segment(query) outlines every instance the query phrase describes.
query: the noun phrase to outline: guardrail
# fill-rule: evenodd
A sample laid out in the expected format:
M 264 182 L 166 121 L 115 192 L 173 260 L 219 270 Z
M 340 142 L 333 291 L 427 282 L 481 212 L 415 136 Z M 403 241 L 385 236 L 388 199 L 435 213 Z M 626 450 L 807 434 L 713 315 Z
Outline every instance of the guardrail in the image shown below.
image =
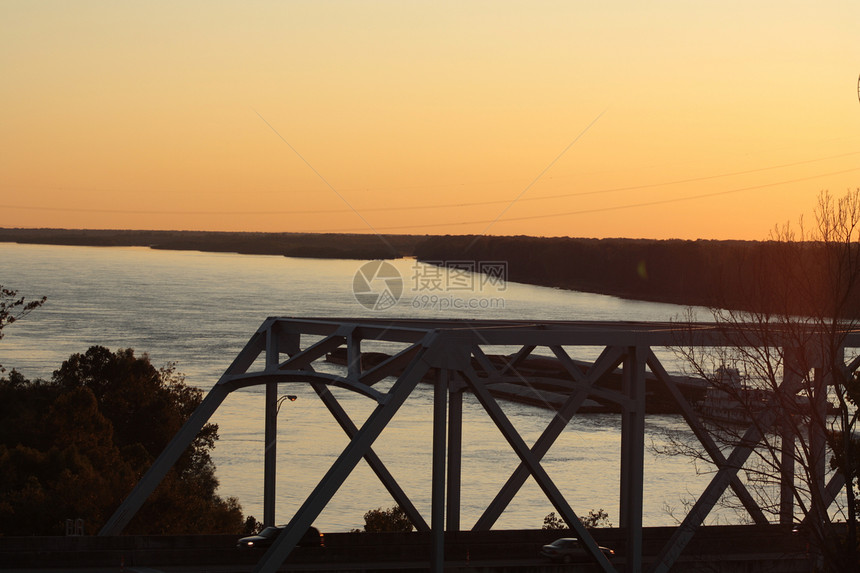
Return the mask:
M 235 535 L 184 535 L 180 536 L 97 536 L 43 537 L 0 537 L 0 561 L 3 569 L 25 569 L 59 567 L 105 567 L 219 565 L 250 565 L 256 563 L 263 552 L 237 550 Z M 679 571 L 706 563 L 758 564 L 773 571 L 809 571 L 809 557 L 801 540 L 792 535 L 790 527 L 753 526 L 708 526 L 701 528 L 682 560 L 676 565 Z M 313 564 L 318 571 L 321 564 L 329 564 L 335 571 L 347 565 L 371 562 L 429 562 L 432 544 L 431 532 L 406 533 L 330 533 L 325 535 L 325 548 L 299 547 L 292 552 L 286 563 L 292 565 Z M 507 559 L 512 561 L 533 559 L 536 565 L 540 547 L 559 537 L 576 536 L 571 530 L 501 530 L 477 532 L 466 531 L 445 533 L 445 560 L 454 563 Z M 671 527 L 653 527 L 642 530 L 645 563 L 656 555 L 675 530 Z M 601 528 L 591 530 L 598 544 L 622 549 L 628 532 L 621 528 Z M 758 570 L 747 565 L 745 571 Z

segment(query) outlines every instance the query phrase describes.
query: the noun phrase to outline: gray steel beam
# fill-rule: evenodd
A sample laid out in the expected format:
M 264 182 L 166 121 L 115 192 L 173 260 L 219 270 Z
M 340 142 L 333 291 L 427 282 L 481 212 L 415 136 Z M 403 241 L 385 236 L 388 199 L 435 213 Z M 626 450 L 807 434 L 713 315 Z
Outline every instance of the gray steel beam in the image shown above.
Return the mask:
M 790 525 L 794 522 L 795 460 L 795 450 L 796 446 L 794 429 L 791 424 L 780 424 L 780 490 L 779 523 L 785 525 Z
M 677 324 L 572 322 L 495 321 L 290 318 L 270 317 L 261 326 L 137 486 L 101 530 L 100 535 L 119 534 L 229 393 L 240 387 L 261 384 L 276 389 L 279 383 L 309 382 L 322 395 L 331 395 L 326 385 L 338 385 L 376 399 L 378 407 L 359 430 L 333 400 L 327 406 L 352 440 L 260 563 L 257 571 L 275 571 L 362 456 L 419 529 L 430 530 L 435 540 L 444 537 L 445 506 L 449 528 L 459 529 L 462 382 L 447 384 L 447 460 L 445 454 L 444 415 L 434 400 L 434 458 L 432 526 L 426 524 L 370 447 L 429 367 L 466 372 L 466 381 L 521 460 L 519 466 L 492 504 L 501 513 L 520 486 L 511 484 L 532 475 L 559 513 L 577 532 L 606 571 L 610 566 L 539 462 L 590 389 L 601 356 L 585 377 L 562 348 L 568 346 L 630 347 L 676 346 L 681 338 Z M 493 382 L 517 373 L 517 364 L 537 346 L 549 347 L 571 375 L 573 394 L 530 450 L 489 394 L 487 379 L 478 377 L 469 364 L 469 349 L 476 346 L 475 357 Z M 724 490 L 730 485 L 757 522 L 767 521 L 737 475 L 766 427 L 774 423 L 768 412 L 747 432 L 746 441 L 726 459 L 711 441 L 698 437 L 718 467 L 717 474 L 659 556 L 654 570 L 667 572 Z M 626 409 L 623 453 L 622 522 L 641 525 L 640 456 L 639 440 L 643 411 L 638 388 L 645 374 L 639 348 L 624 369 L 628 397 L 617 401 Z M 765 341 L 752 328 L 731 339 L 717 324 L 688 326 L 691 346 L 775 346 L 792 333 L 773 328 Z M 418 343 L 374 368 L 363 372 L 359 364 L 361 339 Z M 703 431 L 689 404 L 649 349 L 646 362 L 672 393 L 697 436 Z M 312 362 L 347 343 L 347 378 L 313 372 Z M 500 372 L 479 349 L 477 345 L 516 345 L 521 350 Z M 387 375 L 393 375 L 406 366 L 388 394 L 377 391 L 370 386 Z M 299 344 L 303 334 L 328 337 L 302 351 Z M 834 475 L 825 492 L 830 501 L 841 487 L 840 475 Z M 845 332 L 845 346 L 860 347 L 860 331 Z M 259 372 L 245 374 L 265 350 L 267 367 Z M 634 539 L 628 546 L 632 569 L 642 541 Z M 276 436 L 276 420 L 267 421 L 266 445 Z M 794 381 L 784 381 L 777 393 L 796 391 Z M 266 489 L 264 505 L 269 508 L 275 480 Z M 445 553 L 433 555 L 433 566 L 439 568 Z M 282 353 L 291 357 L 273 370 Z M 267 398 L 267 417 L 271 411 L 272 395 Z M 274 467 L 263 473 L 275 476 Z M 849 368 L 860 366 L 860 357 Z
M 622 385 L 632 405 L 625 407 L 622 413 L 620 506 L 620 526 L 627 529 L 628 533 L 626 544 L 626 570 L 632 572 L 642 571 L 642 529 L 644 464 L 645 418 L 645 375 L 646 353 L 644 348 L 633 347 L 628 349 L 624 362 L 622 380 Z
M 747 431 L 727 459 L 726 464 L 719 469 L 681 524 L 676 528 L 672 536 L 656 558 L 650 570 L 654 573 L 667 573 L 684 549 L 709 513 L 753 451 L 762 438 L 762 428 L 771 428 L 779 414 L 778 409 L 766 407 Z M 782 394 L 793 396 L 799 390 L 799 384 L 794 377 L 786 377 L 776 391 L 772 400 L 777 401 L 782 399 Z
M 486 383 L 491 387 L 496 384 L 509 383 L 530 387 L 537 386 L 543 386 L 557 393 L 567 393 L 588 390 L 589 396 L 617 404 L 623 407 L 630 406 L 628 397 L 618 391 L 602 388 L 598 386 L 585 384 L 579 382 L 551 377 L 528 375 L 508 375 L 503 377 L 495 377 L 486 379 Z
M 251 337 L 250 339 L 225 371 L 218 383 L 226 383 L 225 375 L 229 374 L 244 373 L 254 363 L 257 358 L 265 349 L 267 334 L 269 326 L 272 321 L 269 318 Z
M 796 483 L 796 470 L 795 466 L 797 442 L 796 431 L 792 422 L 783 420 L 779 425 L 780 439 L 780 496 L 779 519 L 781 524 L 792 524 L 794 520 Z M 785 351 L 783 367 L 783 383 L 794 383 L 799 385 L 804 377 L 800 363 L 798 349 L 791 351 Z M 807 471 L 812 471 L 810 467 Z
M 552 346 L 550 349 L 574 381 L 581 384 L 587 384 L 586 376 L 574 362 L 567 352 L 560 346 Z M 601 360 L 604 354 L 608 351 L 609 347 L 600 352 L 602 353 L 595 362 L 595 363 Z
M 847 365 L 844 368 L 846 378 L 860 367 L 860 355 L 858 355 Z M 843 344 L 840 348 L 840 354 L 843 358 L 841 359 L 844 361 L 845 346 Z
M 277 383 L 266 383 L 265 396 L 264 461 L 264 477 L 263 500 L 264 509 L 263 526 L 271 526 L 275 524 L 276 467 L 277 423 L 277 406 L 278 392 Z
M 822 506 L 826 512 L 836 499 L 846 482 L 844 472 L 835 472 L 823 488 L 822 495 Z M 842 372 L 840 373 L 845 379 L 849 379 L 860 366 L 860 356 L 855 357 L 848 365 L 844 365 L 845 355 L 845 346 L 841 344 L 836 351 L 837 353 L 834 361 L 841 365 Z M 816 402 L 819 414 L 824 420 L 824 415 L 821 411 L 826 412 L 826 405 L 827 385 L 831 383 L 833 374 L 831 372 L 829 380 L 825 380 L 822 388 L 816 390 L 817 394 Z M 854 416 L 859 415 L 855 411 Z M 822 475 L 822 484 L 824 479 Z
M 681 414 L 694 434 L 706 451 L 715 465 L 719 468 L 727 465 L 727 460 L 709 433 L 702 424 L 698 415 L 683 395 L 677 385 L 653 352 L 649 350 L 648 365 L 652 372 L 666 387 L 681 410 Z M 754 521 L 760 525 L 767 525 L 769 521 L 758 504 L 738 476 L 734 475 L 731 479 L 731 485 L 732 489 Z
M 270 382 L 266 384 L 265 395 L 264 459 L 263 526 L 275 526 L 276 490 L 277 458 L 277 443 L 278 387 L 277 382 Z M 276 333 L 277 326 L 273 324 L 268 331 L 266 341 L 266 358 L 265 369 L 269 371 L 277 368 L 279 361 L 278 337 Z
M 325 336 L 329 336 L 358 325 L 362 326 L 362 338 L 366 340 L 382 340 L 413 343 L 421 341 L 430 330 L 437 329 L 440 325 L 434 325 L 434 321 L 416 321 L 405 319 L 392 319 L 384 320 L 365 318 L 334 318 L 330 317 L 315 318 L 274 317 L 292 331 Z
M 361 355 L 361 343 L 360 332 L 358 328 L 353 328 L 346 338 L 347 346 L 347 374 L 348 378 L 358 380 L 362 372 Z
M 693 346 L 777 346 L 790 345 L 794 338 L 792 332 L 797 326 L 780 330 L 778 323 L 769 328 L 765 340 L 753 327 L 739 336 L 730 336 L 724 326 L 712 322 L 687 325 L 666 322 L 596 321 L 465 320 L 340 318 L 298 318 L 277 317 L 270 319 L 284 322 L 290 330 L 313 334 L 331 335 L 345 325 L 361 324 L 362 338 L 366 340 L 376 339 L 403 342 L 418 342 L 428 332 L 433 330 L 462 331 L 468 330 L 474 333 L 474 342 L 483 344 L 553 346 L 551 345 L 624 346 L 648 345 L 654 347 L 675 346 L 679 344 L 688 344 L 690 335 L 694 335 Z M 845 347 L 860 347 L 860 328 L 844 331 Z
M 462 452 L 462 427 L 463 391 L 453 390 L 454 380 L 449 380 L 449 402 L 448 425 L 447 496 L 446 507 L 447 511 L 446 530 L 451 531 L 460 531 L 461 482 Z
M 571 395 L 559 409 L 542 434 L 533 445 L 531 451 L 539 461 L 547 453 L 554 442 L 560 435 L 589 393 L 589 387 L 605 373 L 615 368 L 621 358 L 621 352 L 617 349 L 606 348 L 590 370 L 584 382 L 584 388 Z M 498 519 L 530 475 L 529 469 L 525 463 L 521 462 L 472 528 L 473 531 L 488 531 Z
M 809 430 L 810 448 L 810 465 L 812 482 L 811 489 L 818 497 L 822 511 L 826 511 L 827 504 L 824 500 L 826 499 L 827 438 L 826 434 L 827 422 L 827 381 L 831 376 L 829 372 L 825 373 L 822 368 L 814 368 L 811 404 L 813 409 L 811 413 L 812 419 Z
M 510 372 L 515 370 L 517 366 L 530 356 L 532 352 L 537 346 L 532 345 L 525 345 L 508 361 L 506 361 L 500 373 L 502 376 L 506 375 Z
M 845 476 L 843 472 L 837 472 L 832 475 L 826 486 L 825 491 L 826 495 L 825 502 L 828 509 L 836 499 L 839 494 L 846 483 Z
M 365 460 L 397 504 L 402 507 L 411 521 L 418 531 L 431 531 L 429 526 L 375 452 L 370 448 L 365 456 Z M 350 439 L 354 438 L 359 430 L 326 385 L 318 383 L 312 383 L 311 385 L 335 419 Z
M 430 352 L 439 338 L 433 334 L 428 334 L 426 348 L 418 354 L 403 374 L 394 384 L 387 395 L 387 400 L 377 406 L 357 433 L 327 472 L 282 532 L 263 556 L 254 569 L 254 573 L 275 573 L 298 542 L 361 459 L 367 454 L 372 444 L 383 430 L 429 369 L 429 364 L 423 359 L 425 354 Z
M 836 499 L 846 482 L 844 472 L 837 472 L 832 475 L 825 488 L 825 504 L 828 509 Z M 846 346 L 844 340 L 837 350 L 836 360 L 842 365 L 840 375 L 845 380 L 850 379 L 857 369 L 860 368 L 860 355 L 853 358 L 849 364 L 845 365 L 845 350 Z M 849 423 L 853 424 L 860 413 L 856 409 L 853 415 L 854 419 Z
M 420 350 L 420 346 L 414 344 L 399 352 L 393 356 L 373 367 L 363 372 L 359 379 L 360 383 L 370 386 L 383 379 L 390 376 L 397 376 L 400 369 L 406 366 L 415 357 L 416 353 Z
M 370 398 L 378 402 L 385 400 L 385 394 L 371 387 L 338 375 L 321 372 L 316 372 L 305 366 L 304 369 L 292 371 L 286 370 L 260 371 L 226 377 L 226 381 L 235 389 L 272 383 L 308 383 L 313 380 L 352 391 Z
M 472 354 L 478 364 L 488 376 L 491 379 L 495 379 L 501 376 L 499 372 L 479 346 L 475 345 L 472 350 Z
M 434 388 L 433 427 L 431 503 L 431 518 L 432 540 L 430 570 L 435 573 L 444 573 L 445 497 L 446 458 L 446 444 L 447 422 L 446 418 L 449 370 L 445 368 L 438 368 Z
M 306 367 L 319 358 L 343 345 L 345 341 L 345 337 L 337 335 L 333 335 L 317 342 L 302 350 L 291 352 L 289 358 L 278 366 L 278 370 L 300 370 Z
M 605 572 L 611 572 L 615 570 L 586 528 L 582 524 L 574 511 L 530 450 L 525 442 L 505 415 L 496 401 L 470 367 L 464 374 L 468 385 L 517 455 L 526 466 L 538 485 L 569 526 L 576 531 L 585 548 Z

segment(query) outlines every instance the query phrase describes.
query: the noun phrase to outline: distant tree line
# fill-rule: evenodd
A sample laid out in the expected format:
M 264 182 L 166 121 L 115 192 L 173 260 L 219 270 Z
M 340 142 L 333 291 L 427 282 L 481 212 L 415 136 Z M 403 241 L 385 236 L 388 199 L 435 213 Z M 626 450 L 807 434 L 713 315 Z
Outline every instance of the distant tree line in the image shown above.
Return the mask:
M 0 241 L 30 243 L 103 246 L 144 246 L 161 249 L 320 258 L 383 259 L 411 256 L 423 261 L 507 261 L 509 281 L 619 296 L 633 299 L 758 311 L 785 310 L 783 285 L 804 283 L 804 290 L 817 289 L 829 294 L 827 270 L 834 255 L 823 242 L 804 242 L 801 250 L 783 240 L 753 241 L 548 238 L 521 236 L 436 236 L 402 235 L 105 230 L 27 229 L 0 229 Z M 790 302 L 800 313 L 819 314 L 821 309 L 808 306 L 813 299 L 800 297 Z M 841 310 L 860 315 L 860 296 Z M 819 302 L 826 305 L 827 296 L 821 296 Z
M 0 535 L 62 535 L 66 519 L 84 518 L 87 535 L 98 531 L 202 400 L 202 392 L 185 384 L 183 376 L 170 367 L 157 370 L 146 355 L 137 358 L 131 348 L 114 352 L 96 345 L 83 354 L 74 354 L 47 380 L 30 381 L 14 370 L 0 381 Z M 252 517 L 245 521 L 237 499 L 217 496 L 218 481 L 210 454 L 218 437 L 218 426 L 208 423 L 126 529 L 126 533 L 168 534 L 191 533 L 240 533 L 257 525 Z
M 834 255 L 824 243 L 807 241 L 798 249 L 784 241 L 650 240 L 471 236 L 440 236 L 428 238 L 416 246 L 415 257 L 422 261 L 507 261 L 508 281 L 613 295 L 633 299 L 759 311 L 790 308 L 799 313 L 820 314 L 822 309 L 815 306 L 832 304 L 832 296 L 791 298 L 792 289 L 784 288 L 786 284 L 803 284 L 805 292 L 817 290 L 831 292 L 832 273 L 827 270 Z M 860 316 L 860 296 L 846 304 L 841 311 Z
M 220 252 L 314 258 L 368 259 L 388 259 L 412 255 L 415 246 L 424 236 L 411 235 L 341 234 L 183 231 L 101 230 L 42 229 L 16 229 L 0 228 L 0 241 L 40 244 L 95 246 L 140 246 L 168 250 L 194 250 L 208 252 Z

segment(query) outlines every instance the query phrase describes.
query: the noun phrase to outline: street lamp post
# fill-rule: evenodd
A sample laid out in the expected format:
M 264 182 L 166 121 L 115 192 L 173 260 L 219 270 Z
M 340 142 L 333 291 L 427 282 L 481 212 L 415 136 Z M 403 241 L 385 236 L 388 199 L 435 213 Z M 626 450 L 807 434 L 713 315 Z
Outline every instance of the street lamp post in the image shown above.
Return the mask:
M 280 408 L 283 403 L 287 400 L 292 401 L 290 402 L 296 401 L 297 397 L 298 396 L 292 395 L 286 395 L 279 397 L 276 403 L 276 414 L 279 413 Z
M 276 468 L 277 418 L 281 405 L 288 400 L 292 402 L 296 400 L 298 396 L 292 395 L 277 396 L 277 384 L 266 385 L 265 432 L 264 475 L 263 526 L 275 526 Z

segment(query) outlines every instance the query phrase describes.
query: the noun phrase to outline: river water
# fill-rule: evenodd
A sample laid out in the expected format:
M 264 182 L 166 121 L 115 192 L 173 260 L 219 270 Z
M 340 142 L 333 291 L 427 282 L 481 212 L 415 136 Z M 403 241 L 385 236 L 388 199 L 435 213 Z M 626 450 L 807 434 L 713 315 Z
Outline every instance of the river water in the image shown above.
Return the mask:
M 30 298 L 47 295 L 47 304 L 5 330 L 0 347 L 0 364 L 20 371 L 28 378 L 46 377 L 71 355 L 97 344 L 114 349 L 132 347 L 139 355 L 147 352 L 156 367 L 174 362 L 189 384 L 208 391 L 267 316 L 474 318 L 665 321 L 683 315 L 683 307 L 505 282 L 503 272 L 492 280 L 459 269 L 444 271 L 406 259 L 391 261 L 402 287 L 396 304 L 379 311 L 366 307 L 356 297 L 356 276 L 369 277 L 365 261 L 330 260 L 124 248 L 0 244 L 0 283 Z M 608 512 L 610 522 L 618 524 L 620 420 L 616 415 L 578 415 L 544 458 L 544 467 L 579 515 L 600 507 Z M 347 443 L 346 437 L 308 386 L 289 387 L 298 400 L 284 403 L 279 418 L 277 521 L 287 522 Z M 221 433 L 214 452 L 221 495 L 237 497 L 246 513 L 262 518 L 263 425 L 263 390 L 249 389 L 232 393 L 214 416 Z M 418 387 L 373 447 L 429 522 L 432 387 Z M 464 406 L 462 526 L 470 528 L 517 464 L 517 458 L 473 397 L 466 395 Z M 710 480 L 685 459 L 658 456 L 646 445 L 645 474 L 645 525 L 672 525 L 676 522 L 667 507 L 681 508 L 681 500 L 700 493 Z M 361 527 L 366 510 L 394 505 L 391 498 L 363 462 L 352 474 L 314 524 L 323 531 L 343 531 Z M 529 480 L 494 527 L 499 528 L 539 528 L 552 507 L 533 480 Z M 504 404 L 504 411 L 530 445 L 551 419 L 551 412 L 528 405 Z M 661 445 L 666 431 L 686 432 L 681 416 L 648 416 L 646 444 Z M 365 399 L 340 390 L 336 394 L 359 427 L 374 406 Z M 368 284 L 376 291 L 382 283 L 378 277 Z

